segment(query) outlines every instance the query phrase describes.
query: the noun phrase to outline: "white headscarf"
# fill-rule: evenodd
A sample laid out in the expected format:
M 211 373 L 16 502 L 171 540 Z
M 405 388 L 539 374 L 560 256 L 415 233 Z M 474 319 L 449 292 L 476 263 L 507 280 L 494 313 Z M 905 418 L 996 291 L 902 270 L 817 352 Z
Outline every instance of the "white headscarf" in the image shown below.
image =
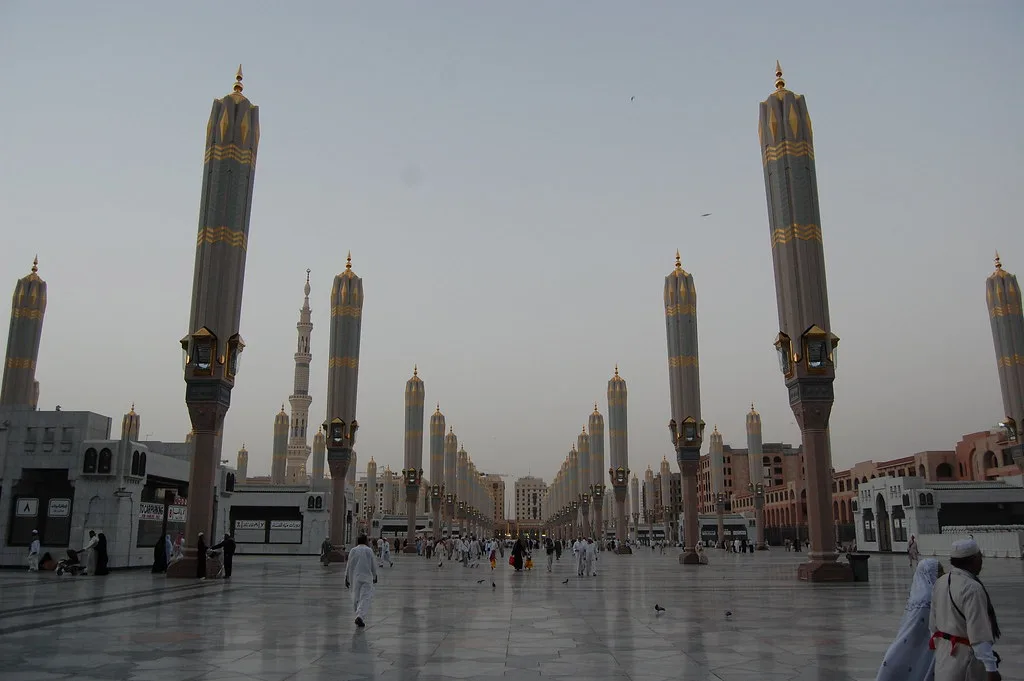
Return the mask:
M 932 599 L 932 589 L 939 575 L 939 561 L 933 558 L 921 560 L 916 569 L 906 607 L 906 611 L 917 610 L 930 607 Z

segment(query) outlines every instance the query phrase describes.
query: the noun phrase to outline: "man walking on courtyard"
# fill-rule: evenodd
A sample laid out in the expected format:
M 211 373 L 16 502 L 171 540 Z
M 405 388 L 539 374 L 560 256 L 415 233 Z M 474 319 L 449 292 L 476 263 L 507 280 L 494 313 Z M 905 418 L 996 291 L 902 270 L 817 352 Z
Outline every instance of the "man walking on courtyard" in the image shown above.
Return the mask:
M 980 550 L 973 538 L 954 542 L 950 552 L 951 570 L 936 581 L 933 588 L 929 627 L 932 632 L 930 643 L 935 655 L 935 681 L 1001 681 L 998 669 L 1000 658 L 993 648 L 994 642 L 1001 636 L 995 612 L 987 591 L 977 576 L 982 568 L 983 558 Z
M 367 535 L 360 535 L 357 540 L 357 545 L 348 553 L 345 586 L 353 589 L 352 598 L 356 616 L 355 623 L 358 627 L 365 627 L 364 618 L 370 607 L 374 590 L 374 586 L 377 582 L 377 572 L 376 557 L 367 544 Z

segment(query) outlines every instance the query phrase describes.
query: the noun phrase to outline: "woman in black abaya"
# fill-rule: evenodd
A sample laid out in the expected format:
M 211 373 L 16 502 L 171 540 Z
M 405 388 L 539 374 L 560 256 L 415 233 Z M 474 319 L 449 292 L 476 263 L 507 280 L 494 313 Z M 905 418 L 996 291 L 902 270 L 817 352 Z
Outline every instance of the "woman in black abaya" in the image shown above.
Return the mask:
M 163 535 L 156 542 L 154 546 L 154 560 L 151 572 L 154 573 L 162 573 L 166 572 L 167 566 L 166 543 L 166 539 Z
M 101 532 L 98 535 L 98 542 L 96 548 L 95 576 L 104 576 L 109 574 L 108 562 L 109 560 L 107 540 L 105 534 Z
M 523 567 L 525 547 L 522 539 L 518 537 L 512 549 L 513 568 L 517 571 L 521 571 Z
M 198 535 L 197 546 L 197 578 L 202 579 L 206 579 L 206 568 L 207 552 L 208 548 L 205 539 L 204 535 L 201 531 Z

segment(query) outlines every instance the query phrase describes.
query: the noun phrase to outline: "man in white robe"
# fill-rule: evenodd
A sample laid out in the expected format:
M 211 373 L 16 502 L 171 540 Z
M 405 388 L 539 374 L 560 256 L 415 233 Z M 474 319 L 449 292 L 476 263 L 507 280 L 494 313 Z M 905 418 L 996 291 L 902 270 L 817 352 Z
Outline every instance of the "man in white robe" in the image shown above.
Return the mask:
M 346 588 L 352 588 L 352 599 L 356 616 L 355 623 L 358 627 L 365 627 L 364 617 L 368 614 L 374 591 L 374 586 L 377 582 L 377 563 L 375 555 L 368 545 L 366 535 L 360 535 L 357 540 L 357 545 L 348 552 L 345 582 Z
M 585 548 L 586 572 L 587 576 L 597 576 L 598 545 L 590 538 L 588 538 Z
M 977 576 L 981 571 L 983 560 L 979 547 L 972 538 L 954 542 L 950 553 L 951 571 L 936 581 L 933 590 L 929 627 L 932 633 L 930 644 L 935 654 L 935 681 L 1001 681 L 998 669 L 999 656 L 992 648 L 1000 633 L 994 610 L 987 591 Z
M 94 574 L 96 566 L 96 548 L 98 544 L 98 537 L 95 531 L 89 530 L 89 538 L 83 547 L 82 551 L 84 559 L 85 570 L 82 574 Z
M 389 567 L 393 567 L 391 556 L 390 542 L 381 537 L 378 541 L 379 557 L 379 567 L 383 567 L 385 561 L 388 561 Z
M 586 545 L 582 538 L 578 538 L 574 543 L 572 548 L 573 552 L 577 575 L 582 577 L 584 575 L 585 547 Z

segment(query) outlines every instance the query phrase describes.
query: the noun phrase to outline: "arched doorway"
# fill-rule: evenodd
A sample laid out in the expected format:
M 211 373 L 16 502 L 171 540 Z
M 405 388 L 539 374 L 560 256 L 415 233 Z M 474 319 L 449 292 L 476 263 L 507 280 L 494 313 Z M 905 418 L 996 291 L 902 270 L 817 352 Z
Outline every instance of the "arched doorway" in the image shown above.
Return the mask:
M 891 541 L 891 528 L 889 515 L 886 503 L 882 494 L 878 494 L 876 498 L 875 510 L 877 518 L 878 548 L 879 552 L 891 552 L 892 548 Z
M 948 463 L 940 463 L 936 468 L 936 478 L 939 480 L 951 480 L 953 477 L 953 467 Z M 962 471 L 962 463 L 961 465 L 961 473 Z

